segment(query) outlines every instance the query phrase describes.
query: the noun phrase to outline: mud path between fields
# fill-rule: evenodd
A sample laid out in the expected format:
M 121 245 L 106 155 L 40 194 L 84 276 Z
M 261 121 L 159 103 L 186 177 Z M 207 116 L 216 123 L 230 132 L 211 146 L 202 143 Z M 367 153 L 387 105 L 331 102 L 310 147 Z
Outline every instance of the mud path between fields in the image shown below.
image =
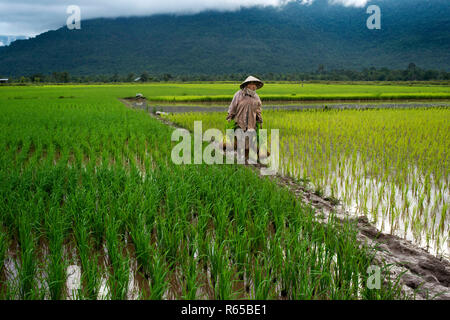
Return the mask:
M 278 174 L 273 176 L 261 176 L 259 165 L 248 165 L 262 179 L 271 179 L 282 187 L 286 187 L 305 203 L 316 209 L 318 213 L 323 212 L 319 220 L 326 223 L 330 214 L 334 213 L 341 222 L 354 220 L 358 231 L 357 238 L 359 242 L 372 247 L 376 245 L 379 249 L 376 253 L 374 259 L 381 267 L 384 263 L 391 266 L 388 270 L 391 279 L 395 280 L 401 275 L 400 282 L 403 292 L 409 295 L 415 294 L 415 298 L 419 300 L 433 298 L 440 300 L 450 300 L 450 262 L 444 259 L 437 258 L 423 249 L 416 246 L 409 241 L 390 234 L 382 233 L 370 223 L 366 216 L 351 217 L 349 212 L 339 208 L 330 201 L 318 196 L 289 177 Z M 165 124 L 175 128 L 183 128 L 170 121 L 148 112 L 150 116 Z M 120 99 L 128 108 L 136 109 L 128 100 Z

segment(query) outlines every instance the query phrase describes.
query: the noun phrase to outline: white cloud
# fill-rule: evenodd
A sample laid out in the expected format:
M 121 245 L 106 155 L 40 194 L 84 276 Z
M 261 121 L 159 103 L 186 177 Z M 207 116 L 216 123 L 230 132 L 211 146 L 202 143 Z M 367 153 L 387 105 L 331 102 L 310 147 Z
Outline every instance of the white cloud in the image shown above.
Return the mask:
M 328 1 L 332 4 L 340 4 L 346 6 L 363 7 L 371 0 L 330 0 Z
M 1 40 L 0 43 L 0 47 L 4 46 L 4 44 Z
M 315 0 L 199 0 L 84 0 L 0 0 L 0 35 L 22 35 L 33 36 L 51 29 L 55 29 L 64 25 L 68 16 L 66 10 L 69 5 L 78 5 L 81 10 L 81 18 L 86 19 L 104 17 L 135 16 L 142 16 L 161 13 L 188 14 L 197 13 L 206 10 L 230 11 L 239 9 L 241 6 L 246 7 L 257 5 L 264 6 L 279 6 L 289 2 L 296 1 L 303 4 L 310 4 Z M 341 4 L 347 6 L 361 6 L 366 4 L 369 0 L 329 0 L 330 3 Z

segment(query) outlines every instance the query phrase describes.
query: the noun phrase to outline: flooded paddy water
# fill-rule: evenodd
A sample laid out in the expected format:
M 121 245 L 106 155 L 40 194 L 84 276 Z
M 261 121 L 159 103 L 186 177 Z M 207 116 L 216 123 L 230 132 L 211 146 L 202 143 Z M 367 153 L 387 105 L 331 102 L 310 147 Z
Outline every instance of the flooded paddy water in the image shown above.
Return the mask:
M 113 288 L 118 288 L 110 260 L 106 243 L 102 245 L 99 259 L 97 276 L 99 280 L 95 296 L 86 296 L 86 279 L 83 280 L 83 271 L 76 248 L 73 243 L 67 243 L 64 247 L 64 254 L 62 258 L 65 272 L 64 281 L 61 285 L 63 290 L 60 299 L 71 300 L 90 299 L 105 300 L 118 299 L 112 292 Z M 215 280 L 212 275 L 211 264 L 199 259 L 198 252 L 194 252 L 194 257 L 197 261 L 196 276 L 196 289 L 186 287 L 185 271 L 183 266 L 177 264 L 169 267 L 170 271 L 167 286 L 159 299 L 168 300 L 185 299 L 214 300 L 217 294 L 219 279 Z M 126 290 L 121 300 L 130 300 L 153 299 L 151 286 L 152 276 L 142 269 L 137 260 L 134 246 L 130 237 L 125 237 L 126 243 L 124 254 L 127 258 L 127 276 L 124 282 Z M 3 280 L 8 284 L 6 288 L 7 292 L 5 296 L 9 299 L 15 300 L 27 298 L 23 296 L 23 278 L 19 244 L 15 241 L 9 248 L 4 263 Z M 33 283 L 36 287 L 29 298 L 34 299 L 48 300 L 52 299 L 48 285 L 49 277 L 48 272 L 50 255 L 47 245 L 41 242 L 35 249 L 37 261 L 34 272 Z M 255 299 L 255 287 L 251 277 L 251 270 L 245 270 L 239 275 L 232 273 L 229 284 L 233 294 L 229 298 L 240 299 Z M 274 281 L 280 300 L 285 298 L 280 284 Z M 229 259 L 228 266 L 231 270 L 236 261 Z M 214 239 L 212 239 L 210 246 L 214 252 Z M 152 239 L 156 247 L 158 246 L 156 239 Z
M 378 230 L 404 238 L 435 255 L 450 260 L 450 221 L 449 212 L 450 194 L 448 180 L 439 186 L 432 178 L 428 195 L 424 199 L 422 195 L 427 192 L 423 183 L 425 177 L 418 172 L 417 168 L 412 169 L 408 178 L 410 188 L 400 187 L 394 183 L 368 176 L 364 174 L 363 165 L 358 157 L 356 171 L 352 171 L 352 161 L 347 159 L 340 161 L 342 168 L 330 169 L 329 175 L 312 177 L 312 181 L 308 181 L 309 188 L 325 198 L 329 198 L 338 203 L 337 207 L 343 209 L 352 216 L 367 216 L 372 224 L 376 226 Z M 304 166 L 293 166 L 288 162 L 281 159 L 282 174 L 301 178 L 305 172 L 309 174 L 308 168 Z

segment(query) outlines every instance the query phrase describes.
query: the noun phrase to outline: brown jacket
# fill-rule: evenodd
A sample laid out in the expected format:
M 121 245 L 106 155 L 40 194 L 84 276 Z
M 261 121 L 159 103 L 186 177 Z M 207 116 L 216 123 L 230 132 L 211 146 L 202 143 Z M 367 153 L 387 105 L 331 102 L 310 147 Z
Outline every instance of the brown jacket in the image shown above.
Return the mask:
M 256 123 L 263 123 L 261 112 L 262 103 L 259 97 L 256 93 L 252 96 L 245 93 L 249 91 L 246 91 L 244 87 L 244 89 L 240 90 L 235 94 L 231 103 L 229 107 L 228 112 L 227 120 L 234 119 L 241 129 L 245 131 L 248 129 L 256 129 Z

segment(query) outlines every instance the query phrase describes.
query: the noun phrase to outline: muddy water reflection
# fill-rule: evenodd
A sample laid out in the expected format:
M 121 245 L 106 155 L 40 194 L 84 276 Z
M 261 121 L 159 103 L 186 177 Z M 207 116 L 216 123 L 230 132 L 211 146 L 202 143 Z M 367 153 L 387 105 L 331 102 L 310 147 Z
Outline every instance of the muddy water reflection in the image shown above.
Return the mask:
M 363 168 L 368 165 L 363 163 L 359 154 L 354 162 L 350 159 L 341 158 L 336 162 L 342 164 L 333 170 L 331 161 L 319 170 L 313 171 L 310 165 L 304 165 L 290 161 L 287 156 L 281 159 L 282 174 L 300 178 L 307 176 L 311 179 L 309 185 L 312 190 L 322 190 L 324 197 L 333 197 L 341 200 L 339 207 L 347 211 L 352 215 L 366 215 L 378 229 L 404 238 L 427 250 L 432 254 L 450 259 L 450 214 L 449 209 L 450 199 L 449 176 L 442 178 L 438 181 L 431 176 L 427 190 L 424 183 L 425 178 L 416 167 L 409 169 L 406 183 L 400 186 L 393 182 L 391 178 L 385 181 L 377 177 L 372 176 Z

